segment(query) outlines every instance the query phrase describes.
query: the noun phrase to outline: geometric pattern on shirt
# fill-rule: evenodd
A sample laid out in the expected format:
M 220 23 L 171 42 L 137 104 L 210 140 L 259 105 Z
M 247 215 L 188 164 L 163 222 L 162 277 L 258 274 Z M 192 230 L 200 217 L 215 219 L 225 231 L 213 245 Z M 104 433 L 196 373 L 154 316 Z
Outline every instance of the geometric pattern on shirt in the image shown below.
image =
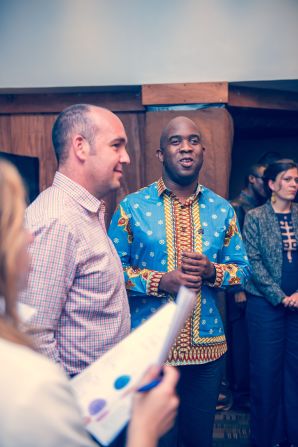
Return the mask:
M 164 197 L 165 224 L 168 253 L 168 265 L 167 271 L 173 271 L 181 265 L 181 257 L 184 250 L 202 253 L 202 237 L 200 217 L 200 210 L 196 194 L 189 197 L 183 205 L 174 194 L 165 190 Z M 187 321 L 184 328 L 180 332 L 172 348 L 168 359 L 169 363 L 177 365 L 186 364 L 190 362 L 196 362 L 209 361 L 217 359 L 226 351 L 225 335 L 201 338 L 199 333 L 201 314 L 201 292 L 199 292 L 195 309 L 192 315 Z
M 292 252 L 298 250 L 297 242 L 295 236 L 293 224 L 290 214 L 282 216 L 279 220 L 279 223 L 282 237 L 283 249 L 287 254 L 288 262 L 292 264 Z
M 230 243 L 232 238 L 237 234 L 241 240 L 243 238 L 238 230 L 236 216 L 236 214 L 234 214 L 233 218 L 232 218 L 224 240 L 224 246 L 228 247 Z

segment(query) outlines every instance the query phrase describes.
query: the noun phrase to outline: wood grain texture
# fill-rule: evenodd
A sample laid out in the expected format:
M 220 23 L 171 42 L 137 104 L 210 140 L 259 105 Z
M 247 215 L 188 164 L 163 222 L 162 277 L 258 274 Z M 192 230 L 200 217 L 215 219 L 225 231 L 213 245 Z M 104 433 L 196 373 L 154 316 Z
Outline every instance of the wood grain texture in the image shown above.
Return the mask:
M 126 130 L 128 141 L 127 150 L 130 157 L 130 164 L 123 167 L 123 176 L 120 189 L 113 193 L 111 193 L 104 198 L 106 205 L 106 223 L 109 224 L 112 215 L 117 205 L 126 195 L 139 189 L 145 185 L 144 143 L 144 137 L 145 115 L 144 113 L 118 113 L 117 115 L 122 121 Z
M 218 82 L 210 83 L 205 83 L 158 84 L 147 84 L 142 86 L 142 105 L 158 105 L 183 104 L 206 103 L 226 103 L 228 100 L 228 82 Z
M 39 171 L 40 185 L 40 192 L 51 185 L 57 166 L 56 160 L 52 146 L 51 137 L 52 127 L 57 114 L 13 114 L 11 115 L 0 115 L 0 151 L 21 155 L 33 156 L 39 158 L 40 173 Z M 131 112 L 117 114 L 124 124 L 128 138 L 128 152 L 132 163 L 124 168 L 124 172 L 122 186 L 117 192 L 109 194 L 105 199 L 107 207 L 106 214 L 106 222 L 108 223 L 116 206 L 125 195 L 138 189 L 145 185 L 144 144 L 144 131 L 145 115 L 142 111 L 137 113 Z
M 52 181 L 56 167 L 56 161 L 51 141 L 51 128 L 56 115 L 13 115 L 9 116 L 0 116 L 1 142 L 1 150 L 18 155 L 25 155 L 39 158 L 40 170 L 39 174 L 40 180 L 40 190 L 45 189 Z
M 8 152 L 11 153 L 11 116 L 9 115 L 0 115 L 0 151 Z
M 79 103 L 91 104 L 99 106 L 106 107 L 115 112 L 130 111 L 144 111 L 144 107 L 141 103 L 141 95 L 140 91 L 124 92 L 80 93 L 26 94 L 0 94 L 0 114 L 10 114 L 55 113 L 59 113 L 68 106 Z
M 280 91 L 267 89 L 233 86 L 229 86 L 229 94 L 228 103 L 230 106 L 243 107 L 283 110 L 298 110 L 298 94 L 295 92 Z

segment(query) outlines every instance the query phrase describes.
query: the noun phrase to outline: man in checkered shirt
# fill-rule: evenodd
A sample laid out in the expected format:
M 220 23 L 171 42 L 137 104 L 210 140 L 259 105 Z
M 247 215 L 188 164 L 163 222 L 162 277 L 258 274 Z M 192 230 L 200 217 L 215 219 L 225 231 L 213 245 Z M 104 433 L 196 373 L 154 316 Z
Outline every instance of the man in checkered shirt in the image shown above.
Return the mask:
M 109 192 L 119 188 L 123 165 L 130 162 L 126 149 L 127 139 L 123 124 L 116 115 L 105 109 L 88 105 L 81 104 L 68 107 L 59 115 L 54 124 L 52 134 L 53 144 L 58 162 L 58 168 L 52 186 L 42 192 L 26 211 L 26 226 L 33 233 L 34 241 L 31 248 L 32 264 L 27 291 L 21 296 L 21 301 L 36 308 L 37 312 L 32 321 L 38 341 L 40 351 L 63 367 L 70 376 L 77 374 L 124 338 L 130 332 L 130 316 L 121 263 L 112 243 L 107 235 L 104 220 L 104 205 L 101 198 Z

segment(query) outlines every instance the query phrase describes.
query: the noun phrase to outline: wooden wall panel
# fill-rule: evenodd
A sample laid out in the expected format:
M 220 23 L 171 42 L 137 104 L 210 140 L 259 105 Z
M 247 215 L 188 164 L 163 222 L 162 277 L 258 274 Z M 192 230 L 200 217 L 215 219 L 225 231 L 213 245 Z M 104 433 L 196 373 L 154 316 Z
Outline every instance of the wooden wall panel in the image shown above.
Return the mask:
M 142 86 L 142 104 L 145 105 L 180 104 L 211 103 L 228 103 L 228 82 L 207 82 L 205 83 L 190 83 L 168 84 L 147 84 Z
M 298 111 L 298 92 L 283 91 L 266 89 L 238 86 L 229 86 L 229 92 L 228 105 L 236 107 L 245 107 L 263 109 L 289 110 Z
M 204 110 L 177 112 L 172 111 L 162 112 L 149 112 L 146 116 L 146 177 L 147 183 L 153 182 L 161 176 L 161 166 L 156 156 L 156 150 L 159 146 L 159 139 L 162 130 L 171 119 L 177 116 L 183 115 L 188 117 L 196 123 L 201 131 L 203 143 L 206 149 L 205 153 L 204 162 L 200 175 L 199 182 L 210 188 L 215 192 L 224 197 L 228 197 L 228 184 L 231 165 L 231 155 L 233 136 L 233 124 L 232 119 L 228 111 L 223 108 L 209 108 Z
M 7 152 L 11 152 L 11 116 L 9 115 L 0 115 L 0 151 Z
M 174 116 L 181 114 L 181 112 L 152 112 L 146 113 L 141 105 L 139 110 L 121 111 L 116 112 L 124 124 L 128 137 L 128 150 L 132 163 L 124 169 L 123 183 L 120 190 L 107 196 L 107 223 L 117 203 L 127 194 L 134 191 L 160 177 L 161 167 L 154 153 L 159 145 L 159 139 L 160 133 L 165 124 Z M 51 129 L 57 113 L 41 113 L 48 108 L 43 96 L 36 95 L 34 107 L 38 105 L 39 113 L 28 113 L 30 107 L 26 102 L 22 104 L 20 96 L 14 105 L 14 113 L 6 114 L 0 111 L 0 150 L 22 155 L 31 155 L 39 158 L 40 164 L 40 190 L 44 189 L 51 184 L 56 168 L 56 162 L 51 141 Z M 182 113 L 197 122 L 202 128 L 203 139 L 207 149 L 204 165 L 200 177 L 200 181 L 222 195 L 227 197 L 228 189 L 228 179 L 230 168 L 230 158 L 233 129 L 231 118 L 226 109 L 214 108 L 195 111 L 186 111 Z M 115 91 L 115 100 L 111 102 L 112 108 L 118 103 L 130 104 L 128 92 L 121 96 Z M 64 96 L 58 103 L 51 102 L 51 109 L 59 111 L 65 98 Z M 94 103 L 97 97 L 90 94 L 89 102 Z M 137 100 L 133 92 L 133 103 Z M 5 99 L 9 105 L 9 98 Z M 105 105 L 109 107 L 108 101 Z
M 39 158 L 40 168 L 40 190 L 45 189 L 52 181 L 56 168 L 56 161 L 51 142 L 51 134 L 50 130 L 55 119 L 55 115 L 11 115 L 11 146 L 10 151 L 15 154 L 33 156 Z
M 105 197 L 107 207 L 106 214 L 106 221 L 108 225 L 113 212 L 119 202 L 128 194 L 137 190 L 145 185 L 144 141 L 144 137 L 145 113 L 119 113 L 117 114 L 122 121 L 126 130 L 128 141 L 127 150 L 130 157 L 130 165 L 124 166 L 124 171 L 121 188 L 116 193 L 112 193 Z
M 40 165 L 40 191 L 51 185 L 56 169 L 56 161 L 51 140 L 51 133 L 56 114 L 24 114 L 0 115 L 0 151 L 11 153 L 18 155 L 24 155 L 38 157 Z M 107 215 L 106 220 L 108 224 L 112 214 L 116 206 L 125 195 L 138 189 L 145 185 L 144 144 L 144 130 L 145 114 L 141 112 L 136 112 L 126 113 L 117 113 L 124 125 L 128 136 L 128 151 L 131 160 L 131 164 L 124 168 L 124 172 L 122 186 L 116 193 L 109 194 L 105 199 L 107 206 Z
M 75 93 L 52 93 L 0 94 L 0 114 L 49 113 L 59 113 L 67 107 L 73 104 L 83 103 L 106 107 L 115 112 L 132 111 L 145 111 L 141 101 L 141 95 L 140 88 L 134 87 L 126 91 L 119 91 L 85 92 L 83 91 Z

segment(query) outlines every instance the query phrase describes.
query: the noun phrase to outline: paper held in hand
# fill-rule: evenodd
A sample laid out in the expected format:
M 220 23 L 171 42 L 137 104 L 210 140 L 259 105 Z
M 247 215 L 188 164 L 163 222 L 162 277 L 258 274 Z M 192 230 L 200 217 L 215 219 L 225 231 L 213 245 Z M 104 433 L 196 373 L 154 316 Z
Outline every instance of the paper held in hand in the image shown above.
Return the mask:
M 143 324 L 122 341 L 87 368 L 82 373 L 75 377 L 70 382 L 73 388 L 83 415 L 86 428 L 103 446 L 109 445 L 127 423 L 130 417 L 132 395 L 144 373 L 152 365 L 163 365 L 167 358 L 170 349 L 174 342 L 176 337 L 190 315 L 194 307 L 196 299 L 195 293 L 182 286 L 179 291 L 176 302 L 170 302 L 165 305 Z

